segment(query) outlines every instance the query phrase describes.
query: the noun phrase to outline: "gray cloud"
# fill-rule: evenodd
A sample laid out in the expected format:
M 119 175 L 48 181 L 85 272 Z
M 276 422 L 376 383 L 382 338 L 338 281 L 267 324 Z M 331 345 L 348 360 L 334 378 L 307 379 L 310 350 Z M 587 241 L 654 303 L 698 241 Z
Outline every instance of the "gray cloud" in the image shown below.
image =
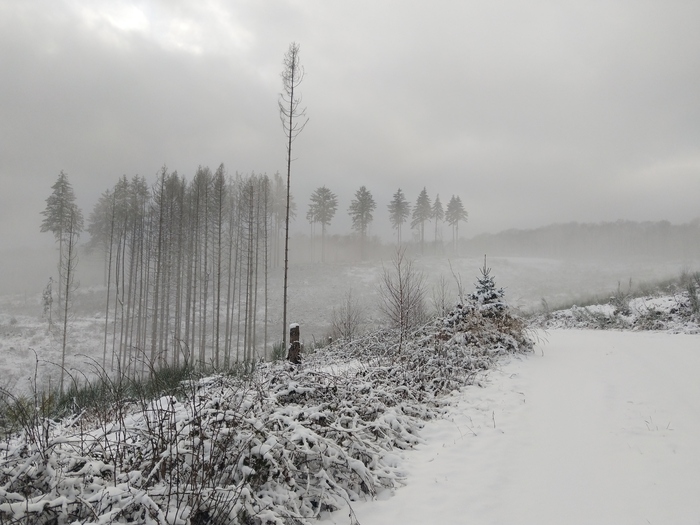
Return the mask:
M 400 186 L 412 201 L 423 186 L 446 201 L 452 193 L 461 196 L 471 215 L 465 234 L 515 227 L 534 227 L 551 222 L 629 219 L 687 221 L 699 215 L 696 198 L 700 191 L 700 36 L 696 29 L 700 4 L 679 1 L 519 2 L 405 1 L 309 2 L 106 2 L 56 1 L 14 2 L 0 1 L 0 60 L 2 64 L 0 143 L 0 235 L 6 244 L 36 243 L 43 204 L 60 169 L 67 171 L 87 215 L 100 192 L 112 186 L 121 174 L 152 177 L 163 164 L 190 177 L 199 164 L 215 166 L 224 161 L 230 172 L 273 172 L 284 169 L 284 144 L 276 106 L 282 57 L 290 41 L 299 41 L 306 77 L 301 89 L 311 122 L 296 143 L 293 192 L 303 208 L 313 188 L 325 184 L 341 196 L 340 210 L 346 209 L 352 193 L 363 183 L 376 194 L 380 222 L 390 195 Z

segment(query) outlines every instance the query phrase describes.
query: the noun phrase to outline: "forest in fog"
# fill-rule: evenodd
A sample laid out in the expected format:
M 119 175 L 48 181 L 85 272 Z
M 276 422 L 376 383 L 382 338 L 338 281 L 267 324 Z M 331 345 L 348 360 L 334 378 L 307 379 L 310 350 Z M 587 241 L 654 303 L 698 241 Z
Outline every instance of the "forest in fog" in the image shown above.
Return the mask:
M 286 334 L 279 316 L 281 288 L 276 277 L 285 258 L 284 243 L 287 186 L 281 175 L 228 175 L 222 163 L 215 171 L 201 166 L 191 180 L 163 167 L 152 183 L 139 176 L 123 177 L 100 197 L 86 219 L 77 206 L 74 191 L 65 173 L 61 172 L 47 201 L 41 231 L 54 233 L 57 249 L 58 278 L 50 277 L 48 283 L 26 282 L 25 289 L 43 290 L 44 313 L 50 324 L 60 324 L 65 350 L 73 296 L 80 283 L 104 286 L 106 294 L 101 308 L 104 318 L 101 367 L 137 378 L 156 366 L 191 364 L 227 369 L 234 363 L 250 363 L 259 358 L 269 358 Z M 400 246 L 411 258 L 434 257 L 445 260 L 467 257 L 521 257 L 566 260 L 638 260 L 693 261 L 700 258 L 700 221 L 675 226 L 665 221 L 640 223 L 627 221 L 593 224 L 557 224 L 533 230 L 510 230 L 496 234 L 484 234 L 468 239 L 460 238 L 459 226 L 469 219 L 460 197 L 452 195 L 444 208 L 439 194 L 431 199 L 425 187 L 412 203 L 399 188 L 385 205 L 394 234 L 388 241 L 370 233 L 378 203 L 364 185 L 355 192 L 346 211 L 339 210 L 339 197 L 324 185 L 308 196 L 305 218 L 309 226 L 307 234 L 298 229 L 290 241 L 289 257 L 293 265 L 388 262 Z M 327 229 L 343 211 L 351 218 L 351 232 L 329 235 Z M 299 221 L 298 207 L 292 195 L 290 203 L 290 219 Z M 444 226 L 451 228 L 451 236 L 443 238 Z M 332 309 L 336 304 L 325 304 L 318 309 Z M 342 303 L 342 292 L 335 302 Z
M 86 219 L 77 205 L 74 190 L 66 174 L 61 171 L 48 199 L 41 231 L 53 233 L 58 247 L 58 279 L 49 278 L 43 296 L 45 314 L 52 323 L 61 323 L 66 334 L 73 292 L 77 289 L 81 271 L 77 253 L 85 251 L 93 261 L 99 258 L 106 295 L 104 306 L 104 335 L 101 366 L 131 377 L 142 376 L 152 366 L 191 364 L 228 368 L 232 363 L 269 357 L 273 342 L 283 339 L 279 321 L 270 317 L 270 302 L 279 303 L 280 290 L 270 288 L 269 273 L 283 263 L 286 198 L 286 185 L 282 177 L 253 174 L 229 176 L 221 164 L 215 172 L 201 166 L 191 180 L 163 167 L 153 184 L 138 176 L 120 178 L 114 187 L 104 192 Z M 306 218 L 312 229 L 307 242 L 294 239 L 292 252 L 308 251 L 308 260 L 325 261 L 327 251 L 333 254 L 329 259 L 337 261 L 340 253 L 355 260 L 378 256 L 382 244 L 368 234 L 377 205 L 370 191 L 363 186 L 356 192 L 347 211 L 352 221 L 352 235 L 332 239 L 326 248 L 326 229 L 338 211 L 338 197 L 323 185 L 311 195 Z M 453 196 L 444 210 L 438 195 L 433 201 L 424 188 L 413 207 L 399 189 L 387 207 L 399 240 L 404 222 L 417 230 L 416 246 L 422 251 L 436 249 L 439 223 L 446 222 L 454 229 L 450 248 L 455 251 L 459 225 L 468 217 L 459 197 Z M 297 215 L 293 199 L 290 206 L 292 219 Z M 86 241 L 78 239 L 83 230 L 90 236 Z M 340 244 L 350 245 L 350 251 L 340 249 Z
M 256 343 L 267 343 L 268 266 L 279 263 L 279 244 L 280 214 L 271 197 L 276 188 L 269 178 L 255 175 L 228 179 L 221 165 L 216 173 L 201 167 L 191 182 L 163 168 L 152 187 L 141 177 L 122 177 L 112 189 L 105 192 L 95 206 L 87 221 L 88 249 L 98 252 L 102 259 L 106 293 L 102 366 L 132 377 L 143 374 L 148 366 L 188 363 L 211 364 L 217 367 L 229 365 L 235 344 L 235 359 L 251 360 Z M 74 193 L 62 172 L 47 203 L 42 231 L 52 231 L 61 245 L 58 286 L 58 318 L 67 318 L 70 307 L 69 295 L 79 269 L 63 253 L 79 230 L 67 231 L 66 208 L 75 211 Z M 50 281 L 45 294 L 45 307 L 50 311 L 53 295 Z M 259 305 L 263 305 L 262 318 L 258 320 Z M 54 196 L 60 203 L 51 208 Z

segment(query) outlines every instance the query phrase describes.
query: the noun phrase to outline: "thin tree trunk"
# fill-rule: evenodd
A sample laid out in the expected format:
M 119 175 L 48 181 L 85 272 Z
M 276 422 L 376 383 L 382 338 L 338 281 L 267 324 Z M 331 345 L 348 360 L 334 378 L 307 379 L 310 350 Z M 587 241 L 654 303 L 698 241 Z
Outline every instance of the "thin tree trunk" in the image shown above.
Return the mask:
M 206 361 L 206 337 L 207 333 L 206 329 L 207 319 L 208 291 L 209 278 L 208 255 L 208 241 L 209 219 L 208 210 L 209 206 L 208 199 L 208 181 L 205 181 L 204 214 L 204 266 L 203 275 L 204 279 L 203 286 L 203 313 L 200 327 L 201 337 L 199 358 L 201 367 L 204 368 Z
M 230 344 L 231 316 L 232 282 L 235 276 L 232 266 L 233 262 L 233 249 L 234 227 L 234 208 L 232 199 L 230 199 L 231 208 L 229 212 L 228 237 L 228 253 L 227 276 L 227 286 L 226 305 L 225 322 L 224 345 L 224 367 L 227 371 L 230 366 Z
M 145 209 L 142 208 L 141 214 L 139 218 L 139 236 L 137 266 L 138 276 L 138 286 L 139 290 L 137 304 L 135 309 L 136 315 L 136 334 L 132 338 L 132 346 L 140 353 L 144 351 L 145 333 L 145 327 L 146 323 L 143 313 L 148 307 L 144 305 L 147 300 L 147 278 L 149 269 L 147 263 L 148 258 L 145 252 L 148 248 L 148 244 L 144 238 L 146 234 L 146 224 Z M 132 376 L 134 380 L 137 378 L 138 370 L 137 365 L 139 358 L 143 364 L 144 355 L 137 355 L 132 372 Z M 135 345 L 133 342 L 135 338 Z
M 111 286 L 111 271 L 113 248 L 114 227 L 115 217 L 115 195 L 113 195 L 112 210 L 112 214 L 110 226 L 110 233 L 109 258 L 107 276 L 107 289 L 106 308 L 105 317 L 104 340 L 103 351 L 102 370 L 106 371 L 106 358 L 107 346 L 108 330 L 109 310 L 109 306 Z
M 131 365 L 131 352 L 130 329 L 131 324 L 132 300 L 132 291 L 135 286 L 135 282 L 134 282 L 136 270 L 135 265 L 136 254 L 135 253 L 137 241 L 136 240 L 135 232 L 132 232 L 130 255 L 129 275 L 127 297 L 127 304 L 126 321 L 124 329 L 124 344 L 125 350 L 124 352 L 126 365 L 125 370 L 128 376 L 129 369 Z
M 215 334 L 215 365 L 218 370 L 220 363 L 220 317 L 221 303 L 222 257 L 223 210 L 224 199 L 223 190 L 220 186 L 217 204 L 218 202 L 217 231 L 217 271 L 216 278 L 217 282 L 216 287 L 216 301 L 215 326 L 214 330 Z
M 121 364 L 119 360 L 120 357 L 116 350 L 116 339 L 117 321 L 120 284 L 119 273 L 121 253 L 121 245 L 123 236 L 123 232 L 120 232 L 117 241 L 117 245 L 115 265 L 115 297 L 112 337 L 112 349 L 111 370 L 114 371 L 115 365 L 115 355 L 117 358 L 117 370 L 119 377 L 121 374 Z
M 174 340 L 177 345 L 174 349 L 173 362 L 173 366 L 178 367 L 180 362 L 181 341 L 182 287 L 183 276 L 182 275 L 182 260 L 184 255 L 183 228 L 183 215 L 184 211 L 183 206 L 183 185 L 181 183 L 178 189 L 178 223 L 177 244 L 176 285 L 175 311 L 174 332 Z
M 264 324 L 263 360 L 267 360 L 268 330 L 268 284 L 269 262 L 268 236 L 269 228 L 268 206 L 269 202 L 269 179 L 265 178 L 264 183 L 264 197 L 265 201 L 264 218 L 264 248 L 265 252 L 264 261 L 265 268 L 264 283 L 265 303 Z
M 61 361 L 60 394 L 64 393 L 65 360 L 67 341 L 67 330 L 69 311 L 69 303 L 70 289 L 75 262 L 74 255 L 74 215 L 72 212 L 68 233 L 67 259 L 63 265 L 65 272 L 65 294 L 63 298 L 64 302 L 62 349 Z
M 155 275 L 154 284 L 153 317 L 152 315 L 151 349 L 149 358 L 151 367 L 155 366 L 157 354 L 158 324 L 160 292 L 160 283 L 162 260 L 163 226 L 164 213 L 163 215 L 164 201 L 164 195 L 165 169 L 163 169 L 160 179 L 160 188 L 159 193 L 160 201 L 158 204 L 158 233 L 156 243 Z

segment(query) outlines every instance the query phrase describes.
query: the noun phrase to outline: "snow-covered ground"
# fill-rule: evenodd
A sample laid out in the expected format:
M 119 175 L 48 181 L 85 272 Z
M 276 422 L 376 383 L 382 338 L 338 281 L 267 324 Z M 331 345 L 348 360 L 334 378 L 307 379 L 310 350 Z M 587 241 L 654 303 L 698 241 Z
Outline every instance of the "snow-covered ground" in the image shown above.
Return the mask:
M 497 361 L 499 368 L 477 377 L 479 386 L 470 386 L 453 398 L 446 418 L 430 420 L 417 438 L 413 433 L 418 423 L 410 421 L 410 444 L 421 443 L 411 450 L 392 449 L 388 471 L 405 486 L 378 493 L 375 501 L 353 502 L 351 507 L 322 517 L 333 524 L 416 523 L 700 523 L 700 439 L 700 341 L 697 313 L 692 311 L 688 295 L 680 292 L 672 296 L 632 299 L 621 306 L 611 304 L 554 312 L 548 318 L 547 344 L 540 343 L 534 355 L 512 357 Z M 39 303 L 28 297 L 0 302 L 0 386 L 14 392 L 23 376 L 43 381 L 57 361 L 57 345 L 36 312 Z M 87 290 L 80 299 L 80 314 L 72 323 L 73 338 L 69 356 L 76 360 L 101 357 L 102 342 L 99 294 Z M 361 375 L 365 365 L 343 352 L 341 361 L 307 360 L 308 371 L 327 378 Z M 585 326 L 665 330 L 677 333 L 583 330 L 561 330 L 557 327 Z M 333 304 L 318 298 L 299 310 L 312 318 L 319 305 Z M 321 425 L 300 401 L 288 400 L 314 425 Z M 444 339 L 423 334 L 415 341 L 419 347 Z M 329 269 L 326 277 L 345 282 Z M 431 378 L 443 378 L 443 373 L 422 374 Z M 352 404 L 355 393 L 340 397 Z
M 507 302 L 512 306 L 527 311 L 539 308 L 543 298 L 552 307 L 594 297 L 607 300 L 620 282 L 635 288 L 645 283 L 680 275 L 681 271 L 691 272 L 699 267 L 695 261 L 621 263 L 502 257 L 488 258 L 498 286 L 505 289 Z M 29 384 L 35 380 L 44 385 L 55 385 L 58 380 L 61 349 L 59 331 L 48 331 L 48 324 L 42 315 L 42 293 L 46 280 L 21 280 L 18 272 L 9 272 L 1 264 L 0 278 L 14 282 L 18 287 L 10 289 L 27 290 L 22 294 L 9 295 L 0 285 L 0 387 L 27 393 L 32 389 Z M 362 330 L 380 327 L 383 322 L 376 308 L 379 302 L 378 287 L 382 273 L 382 264 L 390 266 L 390 260 L 351 264 L 297 264 L 290 267 L 290 297 L 295 298 L 290 308 L 290 320 L 301 324 L 301 340 L 307 344 L 325 339 L 329 332 L 332 310 L 341 304 L 347 292 L 351 291 L 366 315 Z M 90 267 L 87 257 L 79 268 L 81 284 L 74 296 L 74 317 L 70 320 L 66 360 L 66 368 L 76 377 L 93 376 L 95 362 L 102 364 L 106 288 L 101 287 L 102 263 L 94 260 Z M 416 268 L 426 276 L 429 309 L 440 277 L 446 279 L 448 301 L 457 297 L 457 278 L 461 281 L 465 293 L 471 292 L 483 262 L 483 255 L 462 258 L 420 257 L 416 259 Z M 269 334 L 277 334 L 281 318 L 281 300 L 274 299 L 271 295 Z M 270 290 L 281 290 L 282 275 L 278 268 L 270 274 Z M 112 340 L 111 322 L 109 326 L 108 353 L 111 357 Z M 647 319 L 656 322 L 654 315 L 647 315 Z M 56 264 L 47 256 L 51 268 Z
M 532 320 L 535 325 L 547 329 L 568 328 L 619 329 L 666 331 L 672 333 L 700 334 L 700 315 L 698 311 L 698 295 L 695 289 L 693 301 L 689 291 L 677 291 L 661 295 L 650 295 L 633 298 L 611 298 L 610 302 L 582 307 L 574 305 L 570 308 L 538 315 Z
M 362 525 L 397 524 L 611 524 L 685 524 L 700 523 L 700 336 L 661 333 L 578 330 L 552 330 L 532 355 L 512 358 L 479 386 L 468 386 L 454 401 L 449 419 L 430 421 L 421 433 L 425 443 L 403 454 L 407 485 L 374 501 L 353 504 L 353 511 Z M 327 518 L 333 524 L 352 523 L 345 509 Z

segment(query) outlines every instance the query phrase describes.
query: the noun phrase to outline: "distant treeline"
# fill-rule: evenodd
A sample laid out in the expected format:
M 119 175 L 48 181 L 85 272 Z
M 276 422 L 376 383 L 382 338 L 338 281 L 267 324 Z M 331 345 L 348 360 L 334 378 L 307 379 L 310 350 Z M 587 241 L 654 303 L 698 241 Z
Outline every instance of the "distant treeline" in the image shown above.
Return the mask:
M 642 258 L 647 259 L 700 259 L 700 219 L 696 219 L 689 223 L 676 225 L 667 221 L 651 222 L 624 221 L 596 223 L 577 223 L 555 224 L 535 229 L 525 230 L 511 229 L 495 234 L 482 234 L 463 242 L 463 253 L 489 254 L 491 256 L 509 256 L 538 257 L 564 259 L 597 259 L 601 258 L 622 259 Z

